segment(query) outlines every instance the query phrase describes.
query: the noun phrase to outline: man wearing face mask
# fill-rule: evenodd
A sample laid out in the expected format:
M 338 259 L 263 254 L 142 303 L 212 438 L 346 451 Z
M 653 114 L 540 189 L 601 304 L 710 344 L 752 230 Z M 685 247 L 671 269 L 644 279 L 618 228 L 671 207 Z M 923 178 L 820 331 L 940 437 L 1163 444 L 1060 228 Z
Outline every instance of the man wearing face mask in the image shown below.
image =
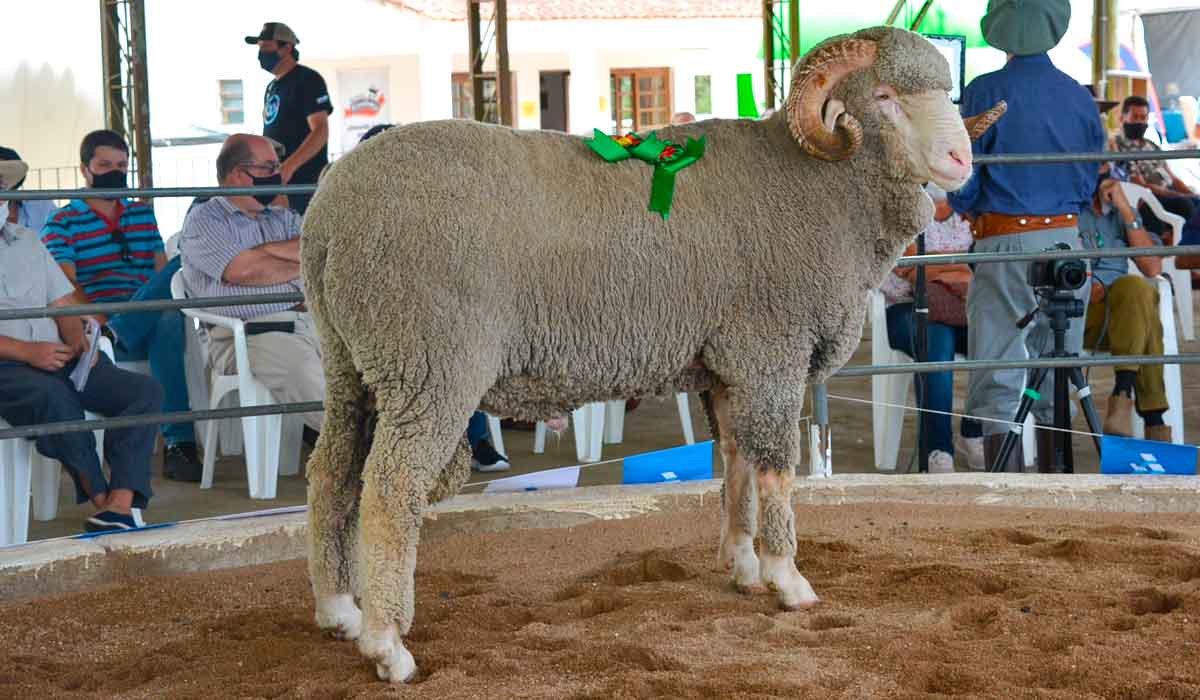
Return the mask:
M 89 198 L 69 201 L 67 205 L 54 211 L 41 232 L 42 241 L 77 290 L 77 303 L 109 303 L 160 297 L 150 291 L 169 283 L 170 270 L 152 206 L 144 202 L 107 198 Z M 149 360 L 153 376 L 164 387 L 163 411 L 190 411 L 184 363 L 184 320 L 181 312 L 172 310 L 139 314 L 97 315 L 97 320 L 115 333 L 114 344 L 118 360 Z M 80 146 L 81 172 L 89 189 L 119 189 L 127 187 L 129 147 L 120 135 L 107 129 L 87 133 Z M 191 422 L 161 426 L 164 440 L 163 473 L 173 480 L 199 482 L 202 472 Z
M 301 217 L 291 209 L 271 206 L 272 195 L 217 197 L 194 207 L 186 216 L 179 241 L 186 289 L 191 296 L 208 297 L 250 294 L 305 292 L 300 272 Z M 325 389 L 319 342 L 312 317 L 302 304 L 264 304 L 220 307 L 212 312 L 245 320 L 250 364 L 255 377 L 265 384 L 279 403 L 323 401 Z M 264 137 L 237 133 L 226 140 L 217 159 L 217 179 L 222 187 L 243 187 L 279 181 L 281 147 Z M 233 372 L 235 363 L 232 333 L 223 328 L 210 329 L 213 364 Z M 321 413 L 303 414 L 307 429 L 320 431 Z
M 285 150 L 280 172 L 283 182 L 289 184 L 315 184 L 323 167 L 328 163 L 328 116 L 333 110 L 324 79 L 315 70 L 299 64 L 298 39 L 288 26 L 279 22 L 264 23 L 259 35 L 245 37 L 246 43 L 259 46 L 258 58 L 260 66 L 274 76 L 265 91 L 263 116 L 264 136 L 283 144 Z M 312 195 L 288 195 L 291 208 L 303 215 Z
M 1121 166 L 1129 172 L 1129 181 L 1150 189 L 1169 212 L 1182 216 L 1186 221 L 1191 219 L 1198 201 L 1194 192 L 1179 178 L 1173 174 L 1164 160 L 1129 161 Z M 1149 103 L 1143 96 L 1129 96 L 1122 102 L 1121 131 L 1110 140 L 1109 150 L 1119 152 L 1160 151 L 1160 147 L 1145 137 L 1149 124 Z M 1150 230 L 1161 235 L 1165 227 L 1146 208 L 1142 213 Z

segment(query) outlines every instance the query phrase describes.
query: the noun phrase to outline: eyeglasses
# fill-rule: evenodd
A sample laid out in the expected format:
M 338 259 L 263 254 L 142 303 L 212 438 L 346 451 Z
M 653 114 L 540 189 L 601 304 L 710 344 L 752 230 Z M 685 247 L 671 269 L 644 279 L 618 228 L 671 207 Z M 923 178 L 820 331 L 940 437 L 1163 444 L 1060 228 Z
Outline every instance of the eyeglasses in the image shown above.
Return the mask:
M 250 162 L 239 164 L 240 167 L 253 175 L 266 176 L 270 176 L 280 171 L 281 163 L 277 161 L 270 161 L 265 163 L 254 163 Z

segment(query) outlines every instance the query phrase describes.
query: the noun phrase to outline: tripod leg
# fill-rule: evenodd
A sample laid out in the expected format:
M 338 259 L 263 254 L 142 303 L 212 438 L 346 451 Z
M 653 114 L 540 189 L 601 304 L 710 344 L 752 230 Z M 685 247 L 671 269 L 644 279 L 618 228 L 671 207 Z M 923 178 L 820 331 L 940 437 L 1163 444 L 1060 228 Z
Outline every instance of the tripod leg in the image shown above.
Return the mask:
M 1006 434 L 997 456 L 993 463 L 987 466 L 990 472 L 1000 472 L 1004 470 L 1011 454 L 1021 438 L 1021 432 L 1024 428 L 1025 421 L 1038 397 L 1037 391 L 1047 372 L 1046 368 L 1037 368 L 1033 373 L 1029 381 L 1029 385 L 1023 393 L 1013 423 Z
M 1071 380 L 1075 387 L 1090 431 L 1093 435 L 1093 440 L 1098 454 L 1100 454 L 1102 426 L 1093 402 L 1090 388 L 1080 368 L 1072 368 L 1071 375 Z

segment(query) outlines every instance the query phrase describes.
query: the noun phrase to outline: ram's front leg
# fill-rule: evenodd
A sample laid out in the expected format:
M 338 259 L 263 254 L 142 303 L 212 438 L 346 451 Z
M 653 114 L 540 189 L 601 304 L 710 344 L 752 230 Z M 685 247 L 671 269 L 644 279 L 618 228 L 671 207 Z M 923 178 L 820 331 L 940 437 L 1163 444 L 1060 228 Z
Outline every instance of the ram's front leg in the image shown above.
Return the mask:
M 786 609 L 808 608 L 820 602 L 809 583 L 795 566 L 796 542 L 795 517 L 791 501 L 795 466 L 801 458 L 799 418 L 803 404 L 803 382 L 780 382 L 749 393 L 745 402 L 735 400 L 731 407 L 739 449 L 739 457 L 747 462 L 749 470 L 754 474 L 759 506 L 761 582 L 776 593 L 780 606 Z

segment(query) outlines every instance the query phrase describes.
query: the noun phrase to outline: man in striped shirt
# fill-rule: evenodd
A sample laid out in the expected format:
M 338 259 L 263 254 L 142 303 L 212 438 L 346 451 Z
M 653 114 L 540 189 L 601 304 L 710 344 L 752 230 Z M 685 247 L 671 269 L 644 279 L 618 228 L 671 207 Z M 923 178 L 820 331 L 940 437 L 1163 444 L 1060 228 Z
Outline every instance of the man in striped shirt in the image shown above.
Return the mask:
M 304 291 L 300 270 L 300 216 L 291 209 L 268 206 L 276 195 L 215 197 L 192 208 L 185 219 L 180 237 L 182 271 L 189 296 L 207 297 Z M 215 313 L 245 320 L 250 367 L 256 378 L 269 388 L 275 400 L 282 403 L 324 401 L 325 385 L 318 337 L 313 319 L 302 303 L 228 306 L 211 310 Z M 266 137 L 237 133 L 227 139 L 217 159 L 218 182 L 223 188 L 280 184 L 280 148 Z M 233 372 L 236 364 L 232 334 L 225 328 L 212 328 L 210 350 L 213 364 Z M 320 432 L 321 413 L 302 414 L 308 430 Z
M 168 263 L 152 207 L 148 203 L 108 198 L 74 200 L 52 213 L 41 233 L 42 242 L 76 288 L 78 303 L 103 303 L 128 301 Z M 163 411 L 188 411 L 189 405 L 184 366 L 184 319 L 179 311 L 161 311 L 143 338 L 116 337 L 117 360 L 149 360 L 152 372 L 164 389 Z M 126 187 L 129 148 L 123 138 L 111 130 L 89 132 L 80 146 L 81 171 L 89 188 L 118 189 Z M 197 456 L 193 427 L 190 423 L 162 425 L 162 432 L 166 445 L 163 462 L 165 476 L 184 481 L 200 481 L 202 467 Z M 96 316 L 103 325 L 109 321 L 106 315 Z

